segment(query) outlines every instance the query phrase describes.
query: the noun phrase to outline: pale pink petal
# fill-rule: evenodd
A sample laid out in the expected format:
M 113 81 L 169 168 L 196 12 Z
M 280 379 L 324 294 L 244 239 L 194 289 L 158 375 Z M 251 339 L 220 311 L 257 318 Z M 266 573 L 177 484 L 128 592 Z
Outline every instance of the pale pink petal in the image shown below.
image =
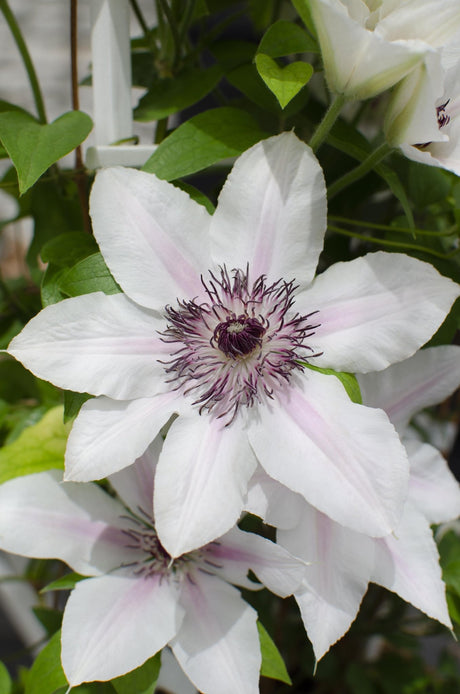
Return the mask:
M 271 476 L 303 496 L 311 504 L 338 522 L 359 532 L 373 536 L 385 535 L 397 525 L 407 491 L 408 463 L 405 451 L 395 431 L 384 412 L 352 403 L 338 379 L 309 370 L 303 378 L 277 395 L 272 405 L 259 408 L 258 417 L 254 417 L 249 430 L 249 438 L 260 463 Z
M 0 485 L 0 546 L 3 550 L 35 558 L 57 558 L 65 562 L 74 570 L 85 575 L 94 575 L 116 568 L 123 560 L 126 554 L 124 547 L 126 540 L 120 529 L 120 517 L 124 512 L 123 506 L 95 485 L 82 486 L 70 483 L 62 483 L 62 471 L 48 471 L 41 473 L 15 478 Z
M 244 580 L 250 568 L 260 581 L 272 592 L 283 597 L 290 595 L 299 587 L 305 575 L 305 563 L 290 554 L 281 547 L 266 539 L 253 533 L 244 532 L 235 527 L 218 540 L 207 546 L 204 559 L 211 562 L 211 566 L 216 565 L 220 568 L 218 572 L 224 579 L 232 583 L 245 585 Z
M 73 687 L 83 682 L 97 680 L 108 680 L 126 673 L 136 668 L 168 643 L 178 630 L 183 616 L 183 611 L 178 604 L 177 586 L 158 575 L 146 578 L 119 576 L 113 574 L 79 582 L 71 593 L 65 609 L 62 631 L 62 665 L 68 681 Z
M 394 534 L 374 541 L 375 549 L 375 564 L 372 577 L 372 581 L 392 591 L 434 619 L 451 628 L 445 596 L 445 586 L 442 580 L 437 548 L 429 524 L 421 513 L 411 504 L 407 502 L 401 522 Z
M 460 294 L 460 286 L 440 274 L 429 264 L 402 254 L 378 252 L 361 257 L 349 262 L 337 263 L 317 277 L 311 288 L 299 295 L 296 301 L 296 309 L 302 314 L 320 311 L 315 318 L 320 325 L 308 343 L 311 347 L 322 355 L 314 358 L 314 364 L 321 367 L 328 367 L 341 371 L 364 373 L 385 368 L 392 363 L 409 357 L 430 338 L 444 320 L 453 302 Z
M 174 557 L 204 545 L 230 529 L 237 521 L 242 511 L 248 481 L 256 466 L 256 460 L 248 443 L 246 435 L 237 421 L 226 427 L 222 420 L 200 415 L 195 411 L 188 416 L 180 416 L 171 426 L 160 457 L 155 478 L 154 503 L 156 529 L 163 545 L 170 555 Z
M 410 420 L 420 410 L 443 401 L 460 386 L 460 346 L 438 346 L 419 351 L 409 359 L 393 365 L 381 372 L 359 375 L 358 379 L 364 404 L 373 407 L 379 407 L 385 410 L 393 424 L 402 432 Z
M 208 233 L 210 217 L 204 207 L 192 201 L 186 193 L 151 174 L 127 168 L 119 167 L 99 171 L 91 192 L 90 209 L 95 236 L 106 262 L 115 278 L 130 298 L 144 306 L 158 310 L 178 298 L 194 298 L 201 290 L 200 276 L 209 266 Z
M 449 469 L 446 461 L 435 447 L 415 440 L 404 439 L 404 443 L 408 453 L 410 465 L 409 492 L 409 498 L 417 508 L 425 517 L 429 523 L 441 523 L 456 519 L 460 514 L 460 485 Z
M 298 589 L 295 594 L 309 638 L 312 643 L 316 659 L 319 660 L 329 649 L 349 628 L 356 616 L 370 579 L 374 559 L 373 540 L 343 527 L 309 505 L 304 503 L 302 520 L 296 528 L 277 531 L 277 541 L 291 552 L 309 562 L 302 588 Z
M 159 433 L 147 449 L 144 454 L 137 459 L 134 464 L 124 468 L 108 477 L 111 485 L 119 496 L 129 509 L 136 513 L 141 509 L 151 517 L 153 517 L 153 500 L 154 478 L 157 463 L 163 444 L 163 437 Z
M 252 280 L 263 274 L 267 275 L 270 283 L 283 278 L 290 280 L 294 279 L 303 286 L 308 284 L 313 277 L 322 246 L 326 223 L 326 190 L 321 167 L 310 149 L 292 133 L 285 132 L 278 136 L 262 141 L 239 157 L 220 194 L 218 206 L 211 223 L 211 246 L 213 259 L 218 264 L 225 263 L 228 269 L 238 268 L 245 270 L 248 262 Z
M 61 388 L 98 395 L 102 394 L 119 399 L 127 399 L 156 394 L 165 381 L 164 366 L 158 361 L 166 359 L 171 347 L 162 341 L 158 332 L 166 327 L 165 322 L 151 312 L 137 306 L 122 294 L 108 295 L 98 292 L 73 298 L 48 306 L 29 322 L 18 336 L 13 339 L 9 346 L 8 352 L 20 361 L 38 377 L 50 381 Z
M 258 633 L 256 624 L 257 614 L 241 597 L 236 589 L 217 578 L 196 571 L 193 578 L 182 582 L 182 601 L 186 614 L 181 627 L 171 645 L 174 654 L 182 668 L 198 690 L 204 694 L 259 694 L 259 674 L 261 659 Z
M 177 393 L 171 392 L 152 398 L 147 398 L 128 401 L 117 401 L 102 397 L 90 400 L 83 405 L 75 421 L 68 439 L 65 462 L 66 468 L 64 479 L 81 482 L 103 478 L 131 464 L 144 453 L 161 428 L 169 419 L 174 412 L 180 411 L 181 402 Z
M 259 464 L 249 483 L 245 510 L 262 518 L 265 523 L 280 528 L 289 528 L 295 526 L 299 521 L 304 503 L 303 497 L 284 486 L 268 475 Z

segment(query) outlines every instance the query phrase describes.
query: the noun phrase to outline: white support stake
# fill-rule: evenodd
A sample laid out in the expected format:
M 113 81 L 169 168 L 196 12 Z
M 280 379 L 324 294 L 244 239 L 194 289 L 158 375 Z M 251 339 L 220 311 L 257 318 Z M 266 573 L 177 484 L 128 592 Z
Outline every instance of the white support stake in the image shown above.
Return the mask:
M 92 30 L 91 35 L 93 102 L 93 112 L 95 128 L 95 146 L 88 148 L 86 155 L 86 164 L 90 168 L 120 164 L 130 166 L 142 166 L 155 149 L 154 145 L 136 145 L 126 144 L 112 146 L 115 142 L 131 138 L 133 134 L 131 95 L 130 22 L 129 0 L 90 0 Z

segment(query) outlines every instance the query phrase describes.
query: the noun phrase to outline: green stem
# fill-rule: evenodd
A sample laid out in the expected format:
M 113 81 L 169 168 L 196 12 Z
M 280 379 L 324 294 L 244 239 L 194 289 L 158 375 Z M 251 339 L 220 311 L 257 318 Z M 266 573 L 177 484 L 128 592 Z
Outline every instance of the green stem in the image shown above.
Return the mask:
M 180 57 L 181 48 L 180 39 L 176 24 L 175 19 L 171 10 L 168 4 L 167 0 L 159 0 L 159 4 L 168 22 L 173 42 L 174 48 L 174 56 L 172 61 L 172 66 L 175 67 Z
M 346 100 L 345 95 L 337 95 L 332 101 L 323 118 L 319 124 L 309 143 L 314 152 L 318 149 L 328 134 L 338 117 Z
M 28 50 L 19 26 L 10 8 L 7 0 L 0 0 L 0 8 L 13 36 L 23 61 L 29 80 L 33 94 L 38 116 L 41 123 L 45 124 L 47 120 L 43 98 L 37 76 L 30 54 Z
M 328 200 L 330 200 L 345 188 L 349 186 L 361 178 L 371 170 L 392 151 L 392 147 L 385 142 L 370 154 L 361 164 L 344 175 L 333 183 L 328 189 Z
M 158 144 L 162 142 L 166 136 L 167 132 L 168 121 L 168 117 L 163 118 L 159 120 L 158 119 L 155 134 L 155 144 Z
M 405 250 L 413 250 L 428 254 L 439 258 L 446 259 L 453 257 L 460 252 L 460 248 L 446 254 L 435 251 L 427 247 L 414 244 L 408 244 L 404 242 L 392 241 L 384 239 L 380 239 L 349 231 L 332 225 L 328 225 L 328 230 L 347 236 L 360 239 L 372 243 L 388 247 L 401 248 Z
M 133 11 L 140 25 L 145 37 L 148 38 L 150 37 L 150 33 L 149 28 L 138 5 L 137 0 L 130 0 L 130 4 Z
M 442 237 L 453 236 L 457 230 L 457 226 L 453 225 L 448 231 L 436 231 L 416 229 L 412 229 L 408 227 L 391 226 L 382 224 L 374 223 L 367 221 L 355 220 L 344 217 L 334 215 L 330 215 L 329 220 L 333 222 L 344 223 L 349 225 L 374 229 L 384 231 L 403 233 L 413 235 L 415 231 L 416 235 L 432 236 L 437 237 Z

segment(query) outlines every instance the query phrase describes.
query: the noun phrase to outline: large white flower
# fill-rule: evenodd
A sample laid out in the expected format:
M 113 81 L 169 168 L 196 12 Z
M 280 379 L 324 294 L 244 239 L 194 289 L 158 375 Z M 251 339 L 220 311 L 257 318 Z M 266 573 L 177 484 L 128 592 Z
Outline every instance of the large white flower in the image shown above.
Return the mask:
M 66 604 L 62 628 L 62 665 L 69 683 L 74 686 L 87 681 L 111 679 L 132 670 L 168 644 L 185 673 L 203 694 L 258 694 L 261 658 L 255 610 L 242 599 L 234 584 L 254 589 L 261 586 L 247 579 L 249 568 L 268 587 L 281 597 L 290 594 L 300 585 L 306 565 L 266 538 L 234 528 L 223 537 L 190 553 L 173 559 L 163 547 L 155 530 L 152 502 L 155 463 L 162 445 L 157 438 L 147 452 L 132 466 L 112 476 L 109 480 L 120 498 L 113 498 L 94 484 L 62 483 L 62 473 L 54 471 L 17 478 L 0 486 L 0 548 L 30 557 L 61 559 L 76 571 L 91 578 L 78 582 Z
M 374 96 L 390 88 L 411 72 L 417 65 L 421 65 L 431 52 L 435 51 L 454 39 L 460 29 L 460 6 L 457 0 L 309 0 L 308 4 L 318 35 L 328 84 L 332 92 L 345 95 L 349 98 L 364 99 Z M 307 4 L 305 0 L 295 0 L 298 5 Z
M 432 446 L 409 437 L 408 422 L 419 410 L 443 400 L 460 385 L 460 348 L 446 346 L 423 350 L 408 360 L 380 372 L 359 377 L 364 403 L 384 408 L 401 434 L 408 451 L 410 463 L 409 491 L 402 518 L 394 533 L 382 538 L 371 538 L 343 527 L 309 505 L 298 495 L 294 495 L 267 478 L 260 470 L 251 482 L 248 507 L 271 523 L 281 527 L 277 534 L 278 542 L 298 556 L 310 562 L 302 588 L 295 595 L 317 659 L 321 658 L 327 651 L 348 629 L 355 618 L 370 581 L 385 587 L 447 626 L 451 626 L 447 609 L 437 550 L 429 524 L 448 521 L 460 515 L 460 488 L 440 453 Z
M 381 369 L 414 353 L 438 328 L 460 288 L 427 264 L 406 256 L 381 252 L 336 265 L 313 279 L 326 225 L 326 194 L 321 168 L 309 148 L 289 132 L 257 144 L 238 159 L 220 194 L 218 207 L 212 216 L 184 192 L 150 174 L 118 167 L 98 173 L 90 199 L 94 233 L 109 267 L 126 294 L 108 296 L 98 293 L 73 298 L 43 309 L 12 342 L 8 351 L 36 374 L 62 387 L 100 396 L 84 404 L 70 434 L 66 457 L 66 479 L 84 481 L 99 478 L 123 468 L 141 455 L 162 426 L 175 414 L 159 461 L 155 486 L 156 527 L 163 545 L 173 557 L 205 544 L 234 525 L 243 508 L 247 484 L 259 461 L 270 476 L 302 494 L 315 507 L 345 525 L 374 536 L 388 535 L 398 522 L 406 492 L 408 470 L 406 454 L 384 412 L 352 403 L 338 379 L 301 366 L 302 360 L 341 371 L 362 372 Z

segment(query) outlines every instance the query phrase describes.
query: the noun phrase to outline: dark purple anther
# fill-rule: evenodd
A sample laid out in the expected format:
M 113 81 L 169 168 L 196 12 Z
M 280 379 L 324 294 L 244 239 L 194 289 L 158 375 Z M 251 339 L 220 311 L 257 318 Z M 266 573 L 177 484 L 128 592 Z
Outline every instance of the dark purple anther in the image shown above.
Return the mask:
M 251 353 L 256 347 L 260 347 L 261 343 L 261 339 L 265 331 L 265 329 L 257 319 L 240 315 L 231 318 L 219 324 L 215 330 L 213 337 L 217 342 L 219 348 L 225 355 L 234 359 Z

